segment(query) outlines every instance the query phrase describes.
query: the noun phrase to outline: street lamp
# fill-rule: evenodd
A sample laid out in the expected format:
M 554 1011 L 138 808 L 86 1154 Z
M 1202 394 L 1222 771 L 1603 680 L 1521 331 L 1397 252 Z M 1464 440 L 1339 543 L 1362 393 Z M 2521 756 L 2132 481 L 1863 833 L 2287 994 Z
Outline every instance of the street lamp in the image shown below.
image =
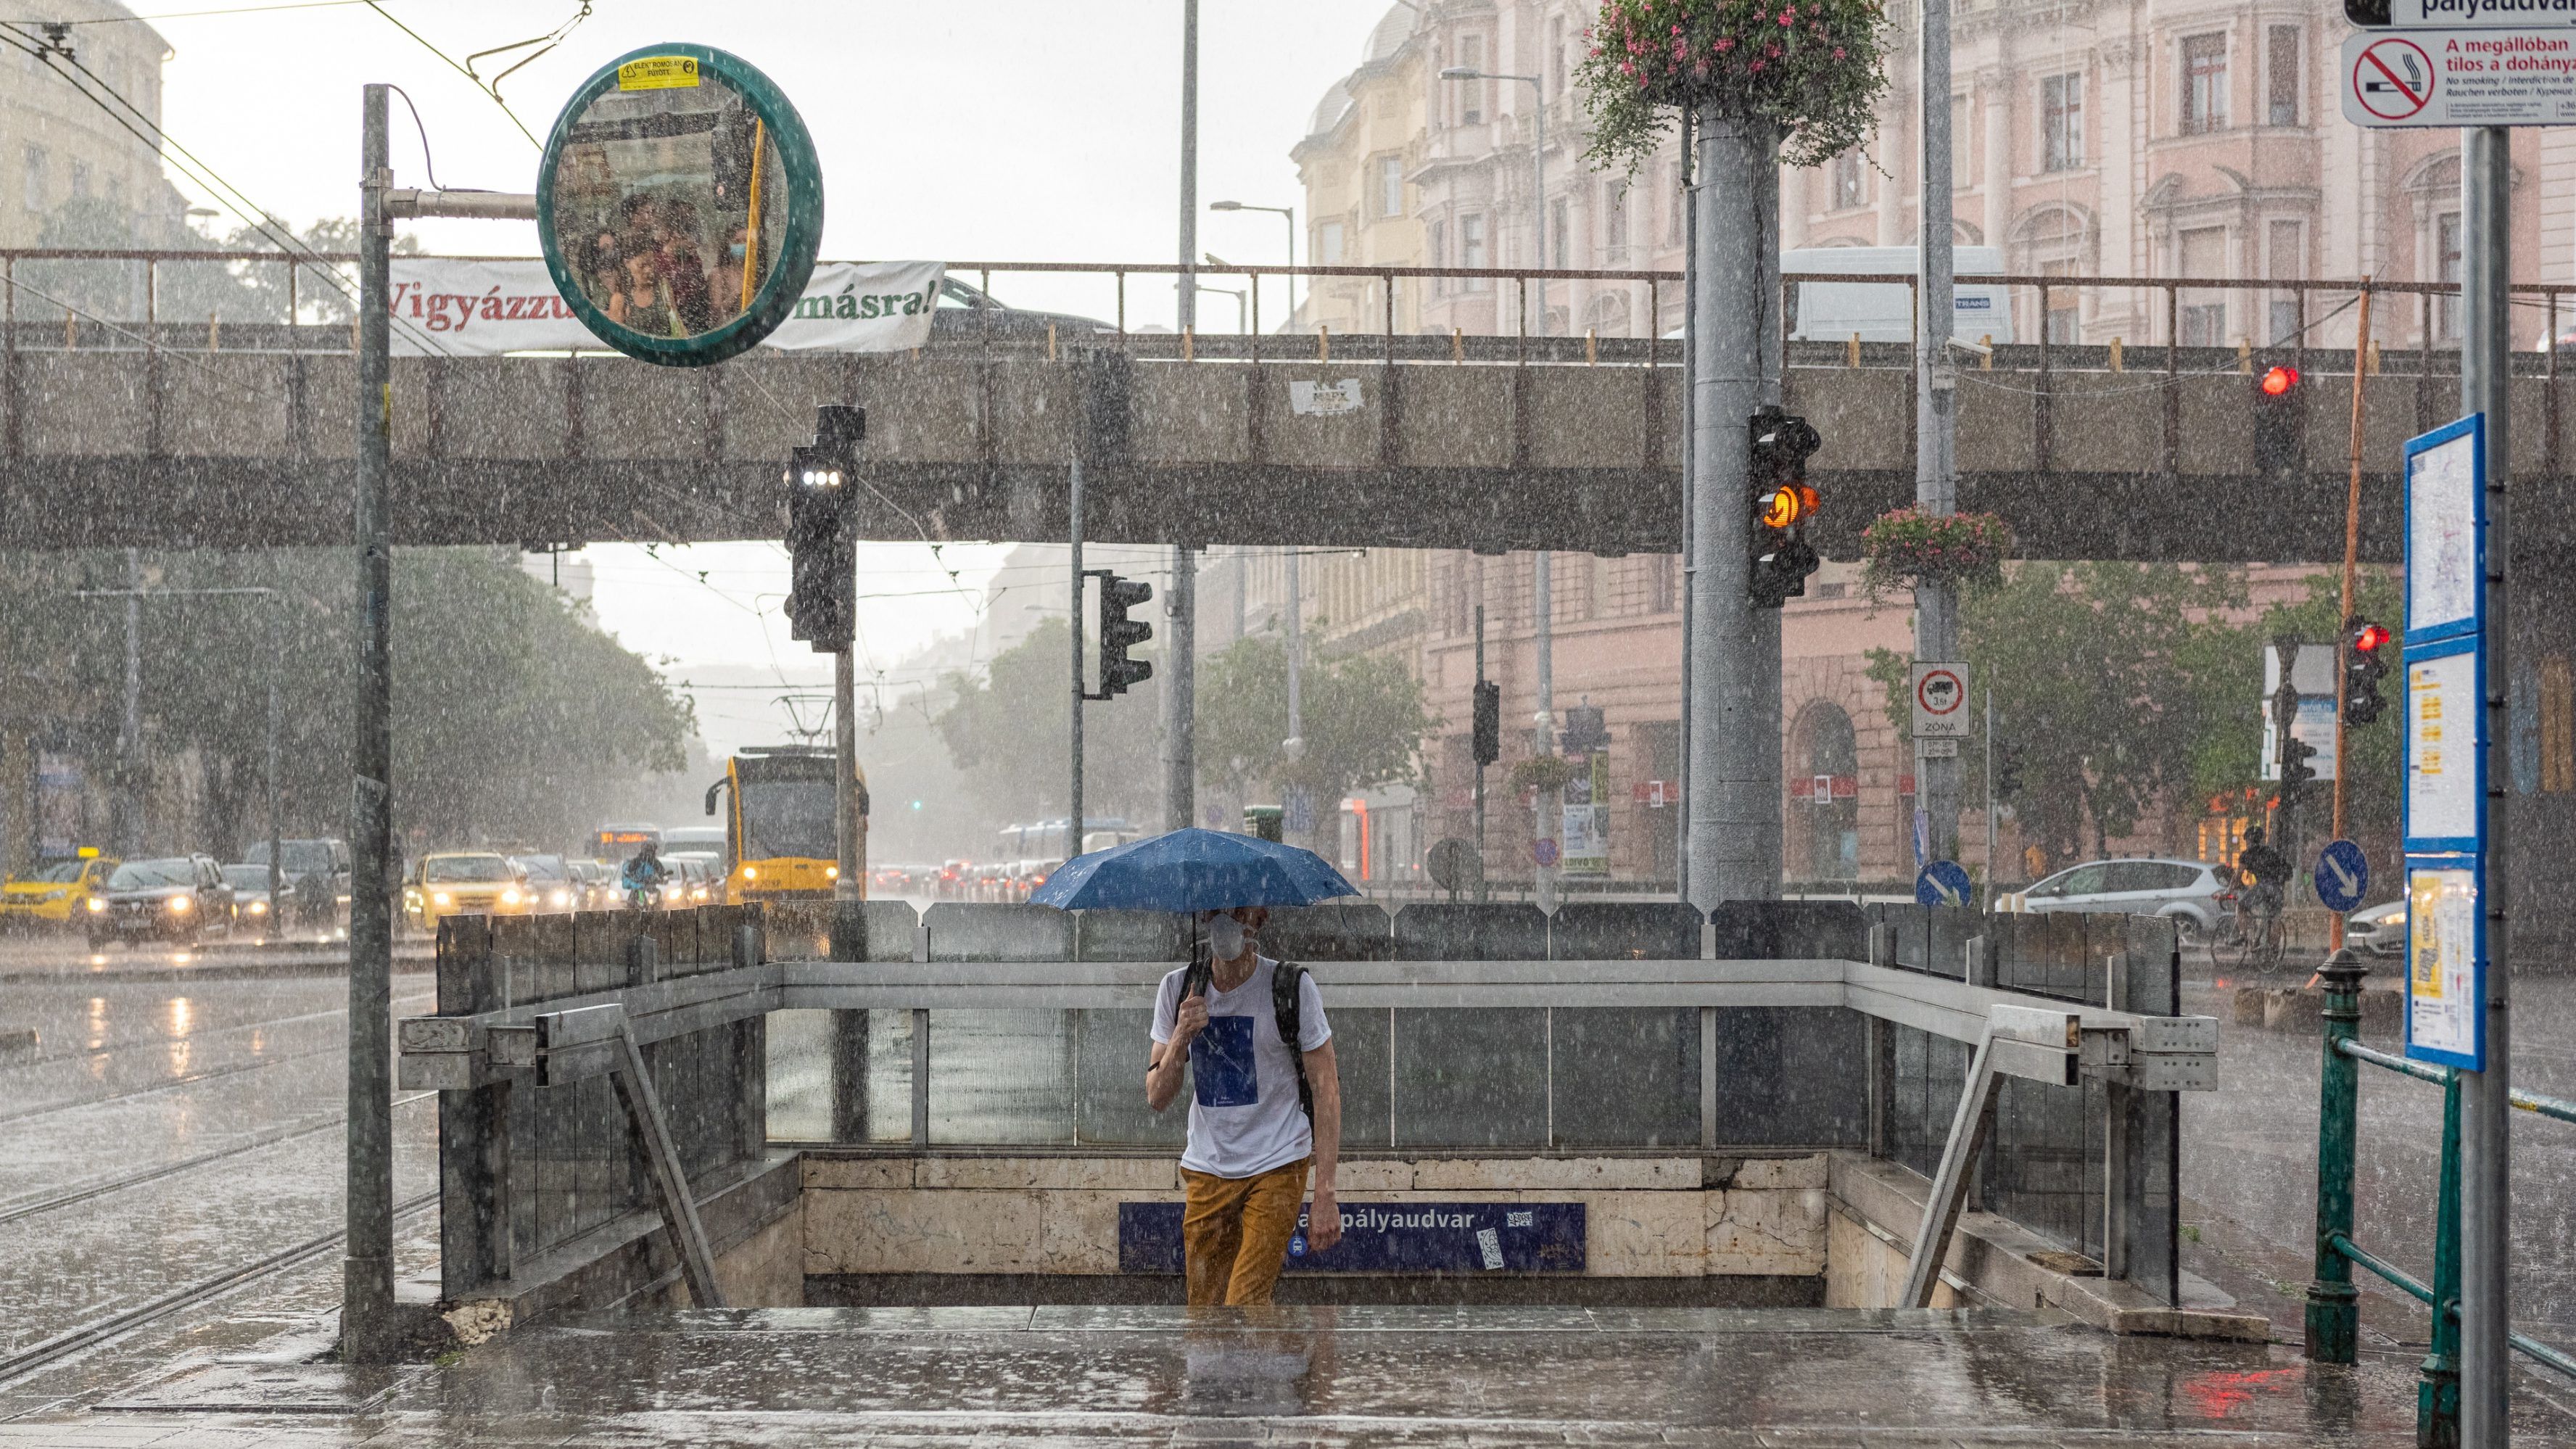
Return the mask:
M 1272 207 L 1247 204 L 1231 200 L 1222 200 L 1211 203 L 1210 210 L 1220 212 L 1252 211 L 1279 214 L 1286 220 L 1288 245 L 1287 264 L 1292 270 L 1295 266 L 1295 232 L 1293 207 Z M 1288 310 L 1292 320 L 1297 301 L 1294 279 L 1293 274 L 1286 279 L 1288 284 Z M 1257 278 L 1253 284 L 1257 288 Z
M 1532 85 L 1534 113 L 1532 223 L 1533 227 L 1533 268 L 1544 267 L 1546 263 L 1544 217 L 1544 147 L 1546 143 L 1546 112 L 1543 86 L 1540 77 L 1487 72 L 1467 67 L 1452 66 L 1439 71 L 1440 78 L 1447 81 L 1499 80 L 1524 82 Z M 1533 328 L 1544 336 L 1545 279 L 1539 277 Z

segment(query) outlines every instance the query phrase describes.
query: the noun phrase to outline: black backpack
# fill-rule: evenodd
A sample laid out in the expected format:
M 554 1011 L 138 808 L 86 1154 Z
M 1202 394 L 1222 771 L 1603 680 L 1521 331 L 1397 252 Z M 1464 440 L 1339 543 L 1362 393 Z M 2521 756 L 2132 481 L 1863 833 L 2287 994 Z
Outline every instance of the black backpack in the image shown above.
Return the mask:
M 1281 1040 L 1287 1048 L 1296 1072 L 1299 1104 L 1311 1124 L 1313 1115 L 1312 1087 L 1303 1064 L 1301 1008 L 1302 983 L 1309 973 L 1299 964 L 1280 960 L 1273 973 L 1273 1012 Z M 1196 955 L 1184 974 L 1180 996 L 1184 1000 L 1193 994 L 1206 995 L 1212 988 L 1213 964 L 1202 952 Z

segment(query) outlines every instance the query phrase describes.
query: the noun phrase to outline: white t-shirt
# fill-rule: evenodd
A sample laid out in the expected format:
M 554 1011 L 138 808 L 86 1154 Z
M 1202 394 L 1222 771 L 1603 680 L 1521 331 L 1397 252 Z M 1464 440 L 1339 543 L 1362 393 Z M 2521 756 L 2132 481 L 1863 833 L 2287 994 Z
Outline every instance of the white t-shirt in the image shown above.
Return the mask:
M 1187 1143 L 1180 1163 L 1189 1170 L 1227 1178 L 1250 1177 L 1305 1158 L 1313 1151 L 1311 1126 L 1299 1103 L 1297 1062 L 1279 1036 L 1273 997 L 1274 960 L 1258 956 L 1251 977 L 1228 992 L 1209 987 L 1207 1025 L 1190 1045 L 1190 1091 Z M 1332 1035 L 1312 973 L 1300 981 L 1299 1025 L 1301 1051 L 1313 1051 Z M 1168 1044 L 1172 1038 L 1186 967 L 1169 972 L 1160 985 L 1151 1030 L 1153 1043 Z

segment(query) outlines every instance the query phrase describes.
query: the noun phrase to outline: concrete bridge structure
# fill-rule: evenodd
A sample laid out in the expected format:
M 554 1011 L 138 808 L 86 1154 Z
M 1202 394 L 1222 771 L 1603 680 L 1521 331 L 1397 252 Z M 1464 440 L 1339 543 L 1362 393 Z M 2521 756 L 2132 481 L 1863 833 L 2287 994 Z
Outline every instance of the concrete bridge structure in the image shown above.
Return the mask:
M 869 356 L 759 353 L 711 370 L 671 371 L 608 356 L 396 359 L 394 534 L 403 545 L 679 542 L 776 537 L 784 526 L 777 470 L 824 402 L 858 402 L 869 411 L 860 535 L 880 540 L 1040 540 L 1063 536 L 1068 461 L 1085 460 L 1089 536 L 1104 542 L 1571 550 L 1608 554 L 1679 550 L 1683 388 L 1678 343 L 1627 339 L 1176 337 L 1103 332 L 1058 345 Z M 19 321 L 0 352 L 0 548 L 314 546 L 346 541 L 350 524 L 355 373 L 344 327 L 190 326 L 109 332 Z M 2261 562 L 2341 557 L 2351 354 L 2306 353 L 2304 466 L 2269 480 L 2255 472 L 2256 380 L 2232 349 L 2105 348 L 2006 346 L 1962 375 L 1958 448 L 1961 505 L 2008 516 L 2028 557 Z M 1818 540 L 1828 556 L 1856 556 L 1861 525 L 1912 498 L 1911 350 L 1898 345 L 1797 344 L 1786 350 L 1786 396 L 1825 436 L 1813 477 L 1826 496 Z M 2403 438 L 2451 417 L 2457 394 L 2455 353 L 2386 353 L 2367 382 L 2363 557 L 2394 562 L 2400 548 L 2395 471 Z M 2553 484 L 2567 473 L 2560 422 L 2570 382 L 2532 353 L 2518 358 L 2512 445 L 2518 478 Z

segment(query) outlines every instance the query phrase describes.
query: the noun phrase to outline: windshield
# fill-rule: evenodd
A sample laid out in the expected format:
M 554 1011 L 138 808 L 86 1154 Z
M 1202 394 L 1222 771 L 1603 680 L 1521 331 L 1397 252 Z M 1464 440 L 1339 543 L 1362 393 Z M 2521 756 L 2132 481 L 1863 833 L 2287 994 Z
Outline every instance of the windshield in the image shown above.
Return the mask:
M 535 855 L 516 858 L 516 863 L 532 880 L 552 882 L 568 879 L 567 866 L 561 857 L 549 855 Z
M 838 858 L 837 836 L 833 814 L 833 791 L 829 780 L 745 781 L 739 786 L 743 827 L 742 859 L 761 860 L 788 857 L 829 860 Z
M 513 875 L 508 862 L 498 855 L 453 855 L 431 857 L 424 862 L 423 868 L 426 880 L 431 883 L 497 883 L 511 880 Z
M 240 864 L 223 867 L 222 874 L 226 883 L 236 888 L 264 891 L 269 887 L 269 874 L 267 865 Z
M 69 883 L 79 880 L 85 861 L 74 859 L 42 867 L 28 878 L 33 881 L 47 883 Z
M 175 886 L 188 886 L 194 884 L 194 864 L 186 857 L 125 863 L 117 870 L 108 882 L 110 889 L 141 889 Z
M 281 866 L 284 874 L 298 876 L 315 871 L 334 871 L 336 867 L 330 842 L 323 840 L 288 840 L 280 843 Z M 269 857 L 267 842 L 262 841 L 252 845 L 245 857 L 247 863 L 266 867 Z

